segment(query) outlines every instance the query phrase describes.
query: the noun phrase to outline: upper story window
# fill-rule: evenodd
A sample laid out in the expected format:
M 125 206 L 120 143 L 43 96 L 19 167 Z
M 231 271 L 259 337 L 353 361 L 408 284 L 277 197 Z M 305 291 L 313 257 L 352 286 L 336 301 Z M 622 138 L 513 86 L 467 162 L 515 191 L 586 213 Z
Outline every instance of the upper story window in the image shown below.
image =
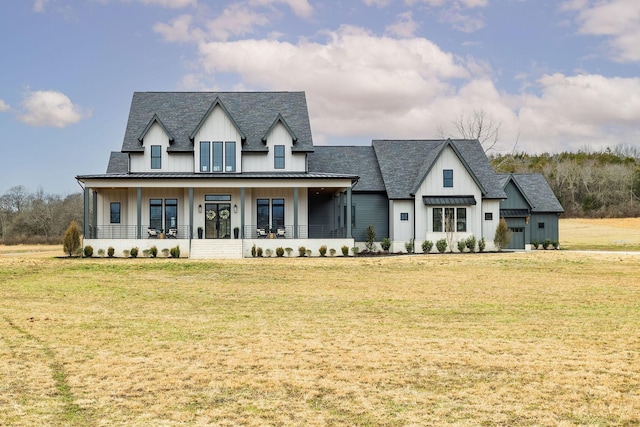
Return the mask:
M 161 169 L 161 146 L 159 145 L 152 145 L 151 148 L 151 169 Z
M 236 141 L 228 141 L 223 143 L 222 141 L 215 141 L 211 142 L 207 141 L 200 141 L 200 163 L 199 172 L 236 172 Z
M 274 148 L 274 168 L 277 169 L 284 169 L 285 167 L 285 146 L 283 145 L 275 145 Z
M 451 169 L 444 169 L 443 172 L 443 187 L 453 187 L 453 170 Z
M 210 172 L 211 165 L 210 164 L 211 160 L 210 149 L 210 142 L 206 141 L 200 141 L 200 172 Z

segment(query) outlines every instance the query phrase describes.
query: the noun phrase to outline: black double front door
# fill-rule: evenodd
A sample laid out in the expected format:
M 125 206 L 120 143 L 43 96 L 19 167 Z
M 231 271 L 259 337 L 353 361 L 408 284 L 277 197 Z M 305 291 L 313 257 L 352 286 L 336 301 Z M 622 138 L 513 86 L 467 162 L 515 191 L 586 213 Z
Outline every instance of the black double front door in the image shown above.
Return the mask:
M 231 239 L 231 212 L 229 203 L 205 203 L 205 238 L 210 239 Z

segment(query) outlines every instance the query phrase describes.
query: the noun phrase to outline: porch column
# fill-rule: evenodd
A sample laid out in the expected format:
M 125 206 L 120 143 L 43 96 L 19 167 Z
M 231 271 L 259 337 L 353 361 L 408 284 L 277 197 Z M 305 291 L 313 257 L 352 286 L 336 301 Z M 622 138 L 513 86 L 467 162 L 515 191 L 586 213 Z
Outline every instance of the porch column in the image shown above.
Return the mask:
M 298 205 L 299 201 L 299 189 L 298 187 L 294 187 L 293 191 L 294 213 L 294 231 L 293 238 L 298 240 L 299 236 L 299 223 L 298 219 L 299 213 Z
M 188 233 L 189 239 L 193 239 L 193 229 L 194 209 L 193 211 L 194 205 L 194 191 L 193 187 L 189 187 L 188 189 L 189 205 L 189 229 Z
M 84 213 L 83 234 L 84 238 L 90 238 L 90 224 L 89 219 L 90 215 L 89 200 L 90 189 L 86 186 L 84 189 Z
M 240 232 L 240 238 L 243 239 L 245 238 L 245 187 L 241 187 L 240 190 L 240 213 L 241 217 Z
M 98 203 L 97 196 L 97 191 L 93 190 L 92 194 L 93 198 L 92 203 L 93 201 L 93 206 L 92 219 L 91 223 L 93 224 L 93 230 L 90 237 L 95 239 L 98 238 L 97 233 L 98 229 L 97 218 L 98 206 L 97 208 Z
M 352 235 L 352 188 L 348 186 L 346 194 L 346 227 L 347 233 L 346 237 L 351 239 Z
M 137 187 L 137 217 L 136 234 L 136 238 L 141 240 L 142 236 L 142 223 L 141 225 L 142 217 L 142 212 L 141 214 L 142 206 L 142 189 L 141 187 Z

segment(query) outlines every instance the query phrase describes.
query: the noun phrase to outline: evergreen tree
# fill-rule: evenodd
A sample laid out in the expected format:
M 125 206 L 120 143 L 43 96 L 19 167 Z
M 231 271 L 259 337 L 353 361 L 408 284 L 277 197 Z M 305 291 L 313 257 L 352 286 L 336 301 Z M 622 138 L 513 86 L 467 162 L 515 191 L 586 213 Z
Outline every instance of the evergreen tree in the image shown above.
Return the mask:
M 506 221 L 504 218 L 500 218 L 499 224 L 496 229 L 494 240 L 494 244 L 499 251 L 503 251 L 501 250 L 508 245 L 511 239 L 511 233 L 508 229 Z
M 72 220 L 69 225 L 64 235 L 63 240 L 63 249 L 65 253 L 69 254 L 70 258 L 79 249 L 81 245 L 80 236 L 80 232 L 77 224 L 75 220 Z

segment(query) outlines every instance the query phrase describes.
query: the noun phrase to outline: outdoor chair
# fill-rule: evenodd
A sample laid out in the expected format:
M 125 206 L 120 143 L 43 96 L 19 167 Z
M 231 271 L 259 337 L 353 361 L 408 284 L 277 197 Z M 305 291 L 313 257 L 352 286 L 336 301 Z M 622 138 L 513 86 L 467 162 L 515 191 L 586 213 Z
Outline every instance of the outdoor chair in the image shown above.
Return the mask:
M 276 233 L 276 237 L 279 238 L 285 238 L 285 232 L 286 234 L 285 228 L 277 228 Z
M 260 238 L 267 238 L 268 236 L 267 232 L 263 229 L 258 228 L 257 231 L 257 237 Z
M 149 227 L 147 230 L 149 239 L 150 238 L 156 238 L 158 237 L 158 233 L 156 229 L 154 228 Z
M 168 238 L 172 238 L 176 239 L 177 237 L 177 229 L 175 228 L 170 228 L 167 233 L 166 236 Z

